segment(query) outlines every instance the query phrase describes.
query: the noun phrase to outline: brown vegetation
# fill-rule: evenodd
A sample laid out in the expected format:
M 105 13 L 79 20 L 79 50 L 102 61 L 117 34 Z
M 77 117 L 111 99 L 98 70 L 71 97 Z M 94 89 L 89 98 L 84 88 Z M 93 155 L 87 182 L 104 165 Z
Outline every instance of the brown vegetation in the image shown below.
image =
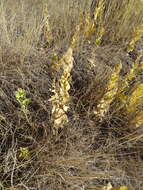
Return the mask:
M 143 64 L 142 36 L 143 32 L 143 0 L 98 0 L 94 2 L 83 0 L 54 1 L 46 0 L 0 0 L 0 7 L 0 189 L 5 190 L 95 190 L 110 190 L 106 188 L 109 181 L 116 190 L 124 190 L 121 186 L 126 186 L 132 189 L 143 190 L 143 78 L 142 74 Z

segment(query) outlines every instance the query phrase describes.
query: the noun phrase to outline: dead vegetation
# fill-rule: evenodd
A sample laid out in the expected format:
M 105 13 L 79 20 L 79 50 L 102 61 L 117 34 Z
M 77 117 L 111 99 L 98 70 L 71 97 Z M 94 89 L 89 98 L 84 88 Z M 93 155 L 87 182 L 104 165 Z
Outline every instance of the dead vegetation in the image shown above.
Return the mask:
M 47 0 L 30 0 L 21 1 L 1 0 L 0 5 L 0 189 L 5 190 L 67 190 L 104 190 L 110 182 L 113 187 L 109 189 L 124 190 L 118 187 L 124 186 L 137 190 L 143 190 L 143 111 L 143 81 L 142 74 L 143 64 L 142 35 L 143 15 L 142 11 L 143 5 L 143 0 L 97 0 L 96 3 L 84 0 L 53 1 Z

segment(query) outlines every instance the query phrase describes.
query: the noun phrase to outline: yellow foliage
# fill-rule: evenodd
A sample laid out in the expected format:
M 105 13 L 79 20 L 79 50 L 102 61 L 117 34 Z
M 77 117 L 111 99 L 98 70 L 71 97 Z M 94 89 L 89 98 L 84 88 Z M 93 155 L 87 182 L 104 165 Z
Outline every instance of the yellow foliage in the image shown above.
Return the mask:
M 99 3 L 98 7 L 95 8 L 94 15 L 94 24 L 96 25 L 98 22 L 98 27 L 96 29 L 96 38 L 95 45 L 98 46 L 100 45 L 102 38 L 105 32 L 105 30 L 103 26 L 103 19 L 102 21 L 103 17 L 103 12 L 105 7 L 104 0 L 100 0 Z
M 112 190 L 129 190 L 131 189 L 126 186 L 121 186 L 119 187 L 114 187 L 110 189 Z
M 143 62 L 142 62 L 139 64 L 135 62 L 135 64 L 134 62 L 132 67 L 125 78 L 125 81 L 128 83 L 134 78 L 137 76 L 139 75 L 137 74 L 141 74 L 140 73 L 143 69 Z
M 95 31 L 95 28 L 94 23 L 91 19 L 89 14 L 88 13 L 84 15 L 83 14 L 81 11 L 80 16 L 80 21 L 76 28 L 76 29 L 71 41 L 71 47 L 75 48 L 76 47 L 80 37 L 81 32 L 82 30 L 82 34 L 84 35 L 84 40 L 89 39 Z
M 128 52 L 133 51 L 135 44 L 138 40 L 140 40 L 143 34 L 143 25 L 140 25 L 136 27 L 134 31 L 133 37 L 129 44 L 128 48 Z
M 132 190 L 126 186 L 113 187 L 111 184 L 112 183 L 109 183 L 100 190 Z
M 82 11 L 80 14 L 80 21 L 78 25 L 76 26 L 75 33 L 74 33 L 72 38 L 71 41 L 71 47 L 74 48 L 76 47 L 80 36 L 80 32 L 84 29 L 84 19 Z
M 74 48 L 75 48 L 78 42 L 80 36 L 80 32 L 83 31 L 83 36 L 84 34 L 85 39 L 89 39 L 96 30 L 95 25 L 96 27 L 98 17 L 101 15 L 104 8 L 104 0 L 102 0 L 99 2 L 99 6 L 95 8 L 94 13 L 94 17 L 93 21 L 90 17 L 90 14 L 88 13 L 84 15 L 83 14 L 82 12 L 80 15 L 80 23 L 77 25 L 76 30 L 72 38 L 71 42 L 71 46 Z M 100 45 L 102 37 L 104 33 L 104 28 L 100 26 L 98 31 L 97 34 L 96 44 L 97 46 Z
M 96 37 L 96 43 L 95 41 L 96 46 L 99 46 L 101 43 L 101 41 L 105 31 L 104 27 L 101 27 L 101 29 L 100 27 Z
M 126 102 L 129 97 L 128 96 L 130 95 L 126 94 L 125 96 L 125 93 L 128 89 L 130 85 L 130 82 L 142 72 L 143 68 L 143 62 L 139 63 L 137 62 L 139 62 L 141 57 L 142 57 L 142 52 L 137 58 L 135 62 L 135 63 L 132 64 L 132 67 L 127 74 L 122 82 L 122 83 L 119 88 L 117 94 L 118 94 L 118 98 L 124 103 L 126 103 Z
M 20 147 L 20 151 L 19 158 L 29 159 L 27 158 L 29 158 L 29 151 L 27 147 Z
M 122 65 L 121 63 L 117 65 L 116 66 L 109 80 L 106 88 L 106 92 L 105 93 L 97 106 L 97 110 L 93 112 L 96 114 L 101 118 L 103 118 L 107 112 L 110 106 L 110 105 L 114 99 L 115 96 L 117 92 L 118 88 L 119 75 L 121 68 L 122 70 Z
M 139 84 L 133 92 L 129 98 L 129 103 L 128 101 L 127 108 L 128 112 L 130 112 L 130 113 L 134 111 L 135 111 L 136 106 L 140 103 L 142 103 L 143 99 L 143 84 Z
M 110 1 L 103 1 L 103 8 L 105 11 L 103 13 L 102 22 L 108 36 L 107 37 L 111 43 L 116 43 L 121 44 L 123 45 L 128 44 L 128 51 L 130 51 L 130 49 L 134 48 L 134 44 L 139 40 L 142 32 L 142 25 L 143 21 L 142 17 L 143 1 L 139 0 L 119 0 L 121 1 L 116 0 Z M 102 0 L 100 0 L 96 2 L 102 2 Z M 104 2 L 105 4 L 105 10 L 104 8 Z M 99 26 L 99 21 L 98 24 Z
M 55 88 L 51 91 L 55 94 L 50 98 L 49 102 L 50 100 L 52 104 L 52 113 L 51 118 L 53 122 L 53 128 L 57 130 L 60 128 L 63 128 L 66 123 L 68 122 L 68 118 L 66 114 L 66 113 L 69 108 L 68 104 L 70 100 L 70 96 L 68 91 L 70 90 L 70 73 L 73 66 L 73 55 L 72 57 L 73 51 L 72 49 L 71 46 L 63 56 L 59 64 L 61 68 L 62 66 L 63 71 L 61 75 L 59 80 L 56 83 L 54 80 L 53 84 L 53 88 Z
M 97 19 L 99 15 L 102 11 L 104 8 L 104 0 L 100 0 L 99 3 L 98 7 L 95 8 L 94 13 L 94 21 L 96 24 Z
M 84 34 L 86 39 L 89 39 L 95 31 L 95 25 L 93 21 L 91 19 L 89 14 L 87 14 L 85 18 L 85 23 Z

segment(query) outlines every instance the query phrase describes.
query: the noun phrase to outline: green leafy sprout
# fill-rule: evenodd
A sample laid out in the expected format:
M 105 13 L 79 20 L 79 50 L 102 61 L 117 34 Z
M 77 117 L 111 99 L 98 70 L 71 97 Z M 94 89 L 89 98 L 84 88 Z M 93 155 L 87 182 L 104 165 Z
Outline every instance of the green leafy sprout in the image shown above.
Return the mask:
M 19 158 L 28 159 L 30 157 L 29 153 L 29 149 L 26 147 L 20 147 L 20 151 Z
M 21 109 L 24 113 L 27 113 L 28 109 L 29 108 L 27 108 L 31 101 L 31 99 L 26 97 L 26 91 L 23 89 L 20 88 L 15 92 L 16 100 L 20 103 Z

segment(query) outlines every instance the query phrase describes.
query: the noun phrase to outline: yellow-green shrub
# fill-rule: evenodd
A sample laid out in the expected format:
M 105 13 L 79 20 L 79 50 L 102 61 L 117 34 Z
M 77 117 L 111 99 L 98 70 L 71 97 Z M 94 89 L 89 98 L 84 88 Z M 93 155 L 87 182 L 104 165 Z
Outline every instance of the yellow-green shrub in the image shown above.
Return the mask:
M 99 102 L 97 106 L 97 108 L 94 112 L 94 113 L 99 116 L 98 117 L 102 119 L 108 111 L 110 107 L 110 105 L 114 99 L 116 95 L 118 89 L 118 85 L 119 79 L 120 78 L 119 74 L 122 68 L 122 64 L 120 63 L 116 65 L 110 78 L 108 82 L 106 87 L 106 91 L 105 93 Z

